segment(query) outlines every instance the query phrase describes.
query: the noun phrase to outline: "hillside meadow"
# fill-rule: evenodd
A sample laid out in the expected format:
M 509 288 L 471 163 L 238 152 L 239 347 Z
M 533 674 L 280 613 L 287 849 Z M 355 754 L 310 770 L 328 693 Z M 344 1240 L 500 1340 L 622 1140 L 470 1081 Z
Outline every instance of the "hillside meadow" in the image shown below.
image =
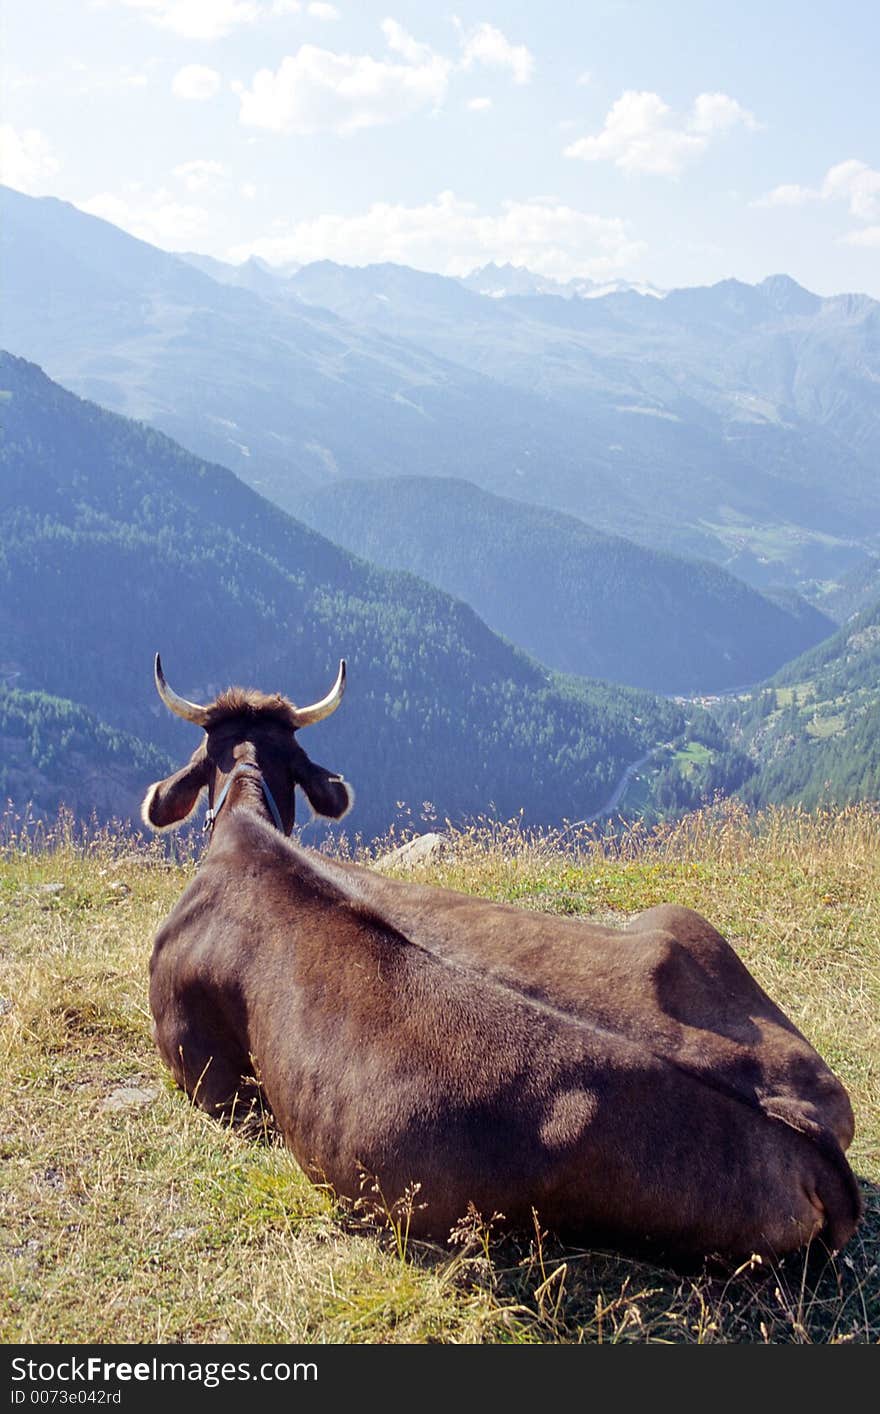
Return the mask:
M 409 876 L 535 909 L 615 922 L 664 900 L 699 908 L 730 938 L 753 973 L 841 1076 L 853 1099 L 858 1129 L 849 1157 L 865 1189 L 866 1215 L 858 1234 L 838 1257 L 792 1258 L 776 1271 L 748 1264 L 735 1273 L 676 1273 L 603 1251 L 564 1247 L 540 1230 L 507 1237 L 478 1221 L 464 1221 L 447 1247 L 410 1241 L 403 1211 L 383 1212 L 378 1194 L 346 1209 L 307 1182 L 267 1127 L 261 1143 L 230 1131 L 193 1108 L 171 1082 L 151 1042 L 146 976 L 152 936 L 196 867 L 194 850 L 166 858 L 158 844 L 61 820 L 49 831 L 7 816 L 0 857 L 0 1043 L 7 1095 L 0 1124 L 0 1341 L 31 1343 L 878 1343 L 880 1329 L 880 814 L 869 805 L 814 815 L 780 808 L 755 816 L 727 803 L 650 831 L 637 823 L 620 833 L 526 833 L 515 823 L 480 822 L 449 834 L 442 857 L 414 867 Z M 371 845 L 337 844 L 368 863 L 401 836 Z

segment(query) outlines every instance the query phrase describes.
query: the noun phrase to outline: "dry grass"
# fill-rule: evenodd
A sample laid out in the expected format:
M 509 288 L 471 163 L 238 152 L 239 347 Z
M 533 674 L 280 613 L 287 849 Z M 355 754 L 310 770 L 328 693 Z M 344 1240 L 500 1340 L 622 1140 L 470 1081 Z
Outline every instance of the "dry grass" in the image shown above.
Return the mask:
M 776 810 L 753 820 L 732 807 L 717 807 L 650 833 L 637 825 L 617 836 L 568 829 L 540 837 L 489 821 L 453 835 L 453 846 L 439 862 L 418 867 L 414 876 L 524 906 L 608 919 L 670 899 L 700 909 L 733 940 L 748 966 L 838 1071 L 853 1096 L 858 1128 L 850 1159 L 864 1183 L 868 1214 L 857 1236 L 836 1260 L 808 1271 L 800 1259 L 773 1273 L 747 1269 L 726 1280 L 702 1273 L 687 1278 L 608 1253 L 562 1248 L 537 1231 L 514 1242 L 467 1221 L 447 1248 L 408 1243 L 400 1214 L 379 1234 L 307 1183 L 283 1148 L 250 1143 L 194 1110 L 170 1084 L 151 1043 L 145 988 L 151 936 L 194 868 L 191 857 L 169 864 L 158 845 L 135 844 L 118 833 L 73 832 L 68 821 L 42 836 L 7 824 L 0 876 L 0 1043 L 8 1090 L 0 1126 L 0 1341 L 8 1342 L 312 1342 L 317 1343 L 878 1342 L 880 1325 L 880 817 L 868 806 L 817 816 Z

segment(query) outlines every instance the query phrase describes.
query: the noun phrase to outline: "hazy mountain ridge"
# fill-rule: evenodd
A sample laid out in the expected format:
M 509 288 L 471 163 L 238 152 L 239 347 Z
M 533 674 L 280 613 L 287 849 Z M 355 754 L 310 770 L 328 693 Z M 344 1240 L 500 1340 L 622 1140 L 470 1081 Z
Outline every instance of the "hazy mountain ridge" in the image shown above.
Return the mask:
M 268 300 L 246 288 L 219 282 L 195 267 L 51 198 L 37 200 L 3 189 L 1 235 L 7 289 L 2 321 L 4 346 L 37 363 L 72 390 L 126 416 L 147 420 L 197 454 L 225 465 L 295 515 L 299 490 L 337 476 L 397 474 L 419 469 L 447 475 L 479 462 L 486 477 L 506 486 L 518 463 L 543 462 L 552 481 L 574 477 L 577 460 L 539 398 L 516 397 L 492 380 L 403 342 L 341 320 L 335 313 L 292 299 Z
M 462 476 L 497 494 L 548 505 L 649 546 L 711 557 L 760 585 L 836 575 L 880 537 L 880 415 L 875 394 L 880 367 L 880 304 L 857 295 L 820 300 L 781 275 L 753 287 L 729 280 L 705 289 L 671 291 L 662 299 L 627 291 L 586 299 L 541 293 L 492 299 L 457 281 L 389 265 L 353 269 L 324 261 L 278 276 L 254 261 L 219 280 L 62 204 L 4 193 L 5 256 L 10 288 L 5 340 L 81 393 L 160 426 L 198 453 L 222 462 L 295 513 L 300 490 L 348 477 L 395 475 Z
M 585 301 L 536 292 L 462 304 L 452 282 L 387 265 L 353 269 L 323 262 L 299 270 L 288 287 L 349 319 L 370 324 L 524 390 L 536 390 L 557 402 L 596 464 L 614 466 L 623 488 L 632 483 L 631 462 L 639 467 L 643 495 L 652 506 L 665 495 L 689 510 L 692 529 L 715 533 L 736 553 L 738 540 L 748 545 L 751 519 L 781 527 L 802 524 L 820 538 L 825 533 L 858 540 L 865 508 L 870 508 L 869 532 L 876 534 L 878 505 L 874 465 L 880 453 L 880 415 L 875 384 L 880 372 L 880 304 L 858 295 L 821 300 L 785 276 L 773 276 L 753 288 L 731 279 L 712 287 L 670 291 L 662 301 L 628 291 Z M 829 484 L 829 466 L 835 466 L 834 495 Z

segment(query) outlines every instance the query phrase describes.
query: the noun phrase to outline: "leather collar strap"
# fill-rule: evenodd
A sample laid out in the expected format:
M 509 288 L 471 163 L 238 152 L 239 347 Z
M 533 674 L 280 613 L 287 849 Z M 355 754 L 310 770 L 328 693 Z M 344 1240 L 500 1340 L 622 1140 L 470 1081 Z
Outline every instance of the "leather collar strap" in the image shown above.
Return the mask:
M 213 806 L 207 810 L 203 829 L 208 830 L 212 829 L 226 799 L 229 790 L 234 780 L 246 772 L 252 772 L 258 777 L 266 802 L 277 828 L 284 834 L 284 828 L 281 816 L 272 793 L 259 768 L 248 763 L 238 763 L 228 777 L 218 799 Z

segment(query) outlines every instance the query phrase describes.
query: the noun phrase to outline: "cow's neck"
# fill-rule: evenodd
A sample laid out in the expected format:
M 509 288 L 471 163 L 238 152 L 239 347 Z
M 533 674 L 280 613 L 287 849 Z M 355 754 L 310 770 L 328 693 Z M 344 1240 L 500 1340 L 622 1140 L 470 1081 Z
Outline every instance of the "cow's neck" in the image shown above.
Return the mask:
M 284 834 L 286 830 L 274 795 L 260 767 L 253 761 L 239 760 L 213 795 L 213 803 L 206 816 L 205 827 L 211 831 L 213 837 L 229 817 L 233 806 L 245 807 L 251 812 L 257 814 Z

